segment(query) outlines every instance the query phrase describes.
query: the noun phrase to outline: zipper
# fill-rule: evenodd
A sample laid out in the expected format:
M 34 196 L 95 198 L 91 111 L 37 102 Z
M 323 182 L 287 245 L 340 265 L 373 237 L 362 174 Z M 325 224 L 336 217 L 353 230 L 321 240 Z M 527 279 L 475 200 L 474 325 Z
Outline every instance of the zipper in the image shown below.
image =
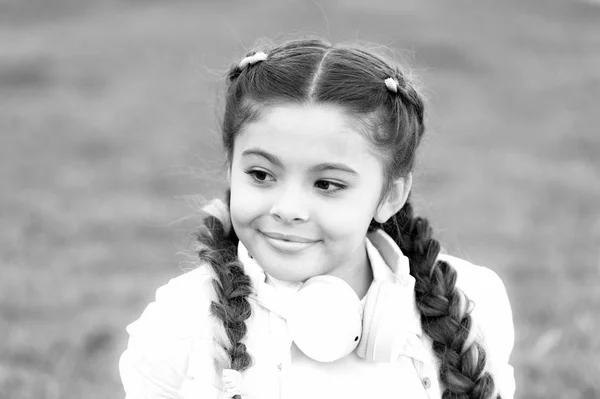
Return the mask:
M 283 398 L 283 361 L 281 361 L 281 354 L 278 354 L 279 360 L 277 367 L 277 378 L 278 384 L 277 388 L 278 394 L 278 398 L 281 399 Z M 278 316 L 273 313 L 274 312 L 269 311 L 269 329 L 270 335 L 276 342 L 278 337 L 277 338 L 278 332 L 277 323 L 281 321 L 278 320 Z M 279 347 L 280 345 L 275 346 Z
M 282 369 L 283 367 L 281 362 L 280 362 L 277 367 L 278 367 L 278 375 L 279 373 L 278 380 L 279 385 L 278 387 L 279 395 L 279 399 L 283 399 L 283 395 L 282 393 L 283 389 L 283 385 L 282 381 L 283 375 Z

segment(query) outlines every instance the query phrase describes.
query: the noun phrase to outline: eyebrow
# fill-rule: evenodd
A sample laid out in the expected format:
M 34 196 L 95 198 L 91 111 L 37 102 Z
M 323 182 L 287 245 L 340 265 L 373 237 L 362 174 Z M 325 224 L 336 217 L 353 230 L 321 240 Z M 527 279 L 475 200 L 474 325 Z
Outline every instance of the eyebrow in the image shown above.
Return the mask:
M 311 172 L 322 172 L 332 170 L 343 171 L 355 176 L 359 176 L 358 172 L 346 165 L 342 163 L 323 163 L 313 166 L 308 170 Z M 283 169 L 283 164 L 280 159 L 276 156 L 258 148 L 249 148 L 251 149 L 244 150 L 241 155 L 244 156 L 253 156 L 251 155 L 259 156 L 264 158 L 271 163 Z

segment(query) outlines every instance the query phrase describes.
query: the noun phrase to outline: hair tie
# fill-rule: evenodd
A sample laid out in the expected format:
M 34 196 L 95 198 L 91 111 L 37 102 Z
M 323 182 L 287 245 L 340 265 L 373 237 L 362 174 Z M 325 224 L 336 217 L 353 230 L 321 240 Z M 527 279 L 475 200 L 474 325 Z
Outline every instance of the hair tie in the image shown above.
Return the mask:
M 390 77 L 384 80 L 385 84 L 388 89 L 389 90 L 395 93 L 397 93 L 398 92 L 399 84 L 398 80 L 396 78 Z
M 267 59 L 267 54 L 261 51 L 260 51 L 250 56 L 245 57 L 238 65 L 239 69 L 244 69 L 248 64 L 253 65 L 259 61 L 263 61 Z
M 201 211 L 216 218 L 220 221 L 223 226 L 224 231 L 225 235 L 229 234 L 231 230 L 231 221 L 230 212 L 228 207 L 222 200 L 218 199 L 214 199 L 208 203 L 201 208 Z
M 242 376 L 240 372 L 236 370 L 230 369 L 224 369 L 222 375 L 223 382 L 227 397 L 232 398 L 237 395 L 241 396 L 242 392 L 241 388 L 242 384 Z

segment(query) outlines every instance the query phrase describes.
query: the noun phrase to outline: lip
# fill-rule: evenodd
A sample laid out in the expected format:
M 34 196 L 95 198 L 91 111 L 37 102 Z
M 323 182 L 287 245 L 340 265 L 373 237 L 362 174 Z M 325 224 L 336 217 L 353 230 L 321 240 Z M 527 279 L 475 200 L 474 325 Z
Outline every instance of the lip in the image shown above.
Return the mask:
M 313 240 L 303 237 L 299 236 L 282 234 L 273 232 L 266 232 L 262 231 L 261 233 L 266 236 L 270 238 L 283 241 L 308 244 L 317 242 L 319 240 Z
M 296 255 L 312 247 L 319 241 L 317 240 L 309 240 L 303 237 L 267 232 L 260 232 L 260 233 L 271 248 L 279 253 L 287 255 Z M 289 238 L 293 240 L 285 240 Z M 297 240 L 304 240 L 302 242 Z

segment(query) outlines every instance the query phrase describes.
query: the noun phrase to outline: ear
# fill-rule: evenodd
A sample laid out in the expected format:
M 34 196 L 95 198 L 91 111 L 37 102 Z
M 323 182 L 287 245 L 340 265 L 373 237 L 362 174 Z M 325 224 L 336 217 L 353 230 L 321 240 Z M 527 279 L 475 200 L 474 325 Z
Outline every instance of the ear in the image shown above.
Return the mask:
M 382 201 L 378 207 L 374 216 L 374 219 L 379 223 L 384 223 L 391 217 L 399 211 L 406 202 L 412 186 L 412 173 L 410 173 L 404 178 L 402 178 L 395 181 L 389 194 Z

